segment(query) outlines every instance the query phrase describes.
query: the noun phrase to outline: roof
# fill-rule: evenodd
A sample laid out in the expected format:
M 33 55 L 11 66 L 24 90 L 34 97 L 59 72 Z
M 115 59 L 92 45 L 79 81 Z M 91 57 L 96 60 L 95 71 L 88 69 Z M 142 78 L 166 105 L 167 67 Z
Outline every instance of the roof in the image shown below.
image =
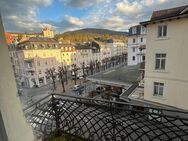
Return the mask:
M 88 49 L 92 49 L 91 45 L 89 44 L 76 44 L 75 47 L 77 50 Z
M 91 42 L 91 43 L 77 44 L 75 46 L 77 50 L 87 49 L 91 49 L 95 50 L 96 49 L 100 49 L 100 46 L 95 42 Z
M 56 39 L 52 38 L 36 37 L 31 37 L 27 40 L 20 43 L 29 42 L 58 42 Z
M 186 15 L 187 17 L 188 13 L 188 5 L 184 5 L 186 6 L 182 6 L 173 8 L 167 9 L 156 11 L 153 12 L 150 20 L 149 21 L 141 22 L 142 23 L 139 23 L 143 25 L 148 24 L 152 22 L 155 22 L 163 20 L 171 19 L 185 16 Z

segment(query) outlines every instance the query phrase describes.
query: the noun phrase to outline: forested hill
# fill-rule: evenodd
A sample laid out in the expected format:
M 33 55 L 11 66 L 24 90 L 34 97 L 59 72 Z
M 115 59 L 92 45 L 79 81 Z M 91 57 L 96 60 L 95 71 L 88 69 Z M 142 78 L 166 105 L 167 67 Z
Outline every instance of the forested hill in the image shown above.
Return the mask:
M 123 32 L 115 31 L 104 29 L 89 28 L 85 28 L 87 29 L 83 29 L 74 31 L 64 32 L 66 33 L 56 35 L 56 39 L 57 38 L 63 42 L 65 43 L 69 42 L 73 43 L 80 42 L 85 42 L 89 41 L 96 40 L 102 41 L 110 39 L 119 39 L 125 41 L 127 40 L 127 36 L 128 34 L 127 32 Z

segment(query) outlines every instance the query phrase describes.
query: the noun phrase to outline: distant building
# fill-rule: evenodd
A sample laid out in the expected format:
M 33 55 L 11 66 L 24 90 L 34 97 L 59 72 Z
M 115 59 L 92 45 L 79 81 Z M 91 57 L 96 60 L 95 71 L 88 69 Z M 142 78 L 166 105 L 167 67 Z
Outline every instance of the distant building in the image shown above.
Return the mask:
M 52 67 L 56 68 L 61 65 L 62 65 L 61 48 L 60 44 L 55 39 L 51 38 L 50 38 L 31 37 L 29 40 L 19 43 L 16 47 L 10 48 L 10 54 L 15 74 L 18 84 L 30 88 L 34 86 L 41 86 L 47 84 L 49 80 L 49 78 L 47 78 L 45 73 L 47 68 L 52 68 Z
M 145 62 L 146 45 L 146 28 L 144 26 L 140 25 L 135 25 L 137 26 L 134 26 L 129 29 L 128 44 L 128 65 L 136 65 L 140 63 Z
M 54 38 L 54 30 L 53 32 L 52 28 L 48 27 L 46 27 L 42 29 L 42 33 L 36 33 L 28 32 L 30 33 L 24 32 L 26 33 L 20 32 L 6 32 L 5 35 L 6 33 L 6 38 L 8 45 L 13 44 L 11 43 L 16 43 L 25 41 L 32 37 L 39 37 L 50 38 Z
M 147 50 L 146 57 L 145 76 L 144 95 L 144 99 L 150 101 L 167 105 L 188 110 L 188 106 L 187 102 L 188 96 L 187 91 L 188 93 L 188 60 L 187 62 L 188 56 L 188 24 L 188 5 L 179 7 L 157 11 L 154 11 L 150 20 L 145 22 L 140 23 L 144 26 L 147 26 L 147 44 L 146 42 Z
M 76 56 L 76 52 L 75 45 L 73 44 L 61 44 L 62 57 L 61 55 L 62 59 L 62 61 L 64 65 L 68 67 L 68 69 L 71 68 L 71 67 L 74 63 L 75 65 L 77 60 Z
M 128 53 L 127 52 L 127 45 L 126 41 L 124 42 L 121 40 L 113 39 L 109 39 L 111 40 L 107 40 L 106 43 L 106 47 L 109 48 L 110 48 L 111 52 L 111 56 L 116 56 L 124 54 Z
M 74 47 L 76 47 L 76 56 L 77 60 L 76 61 L 76 65 L 79 67 L 81 67 L 83 62 L 84 62 L 86 66 L 90 64 L 92 62 L 97 61 L 95 60 L 100 61 L 100 48 L 99 44 L 98 44 L 94 42 L 91 43 L 79 44 L 78 44 Z
M 42 30 L 43 36 L 47 38 L 54 38 L 54 32 L 52 28 L 50 27 L 44 27 Z

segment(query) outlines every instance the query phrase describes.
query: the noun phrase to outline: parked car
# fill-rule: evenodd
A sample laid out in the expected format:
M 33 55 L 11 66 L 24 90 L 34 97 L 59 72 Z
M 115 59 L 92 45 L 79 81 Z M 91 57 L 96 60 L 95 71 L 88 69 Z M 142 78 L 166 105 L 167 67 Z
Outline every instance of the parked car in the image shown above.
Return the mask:
M 83 89 L 85 87 L 81 85 L 74 85 L 73 87 L 73 91 L 77 91 Z

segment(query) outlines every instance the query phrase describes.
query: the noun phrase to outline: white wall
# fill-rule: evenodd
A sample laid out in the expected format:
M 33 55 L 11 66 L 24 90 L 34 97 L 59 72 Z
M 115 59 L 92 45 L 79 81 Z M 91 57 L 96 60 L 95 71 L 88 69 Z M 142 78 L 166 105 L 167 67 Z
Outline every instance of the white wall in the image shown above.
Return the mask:
M 146 43 L 147 48 L 145 74 L 145 86 L 144 99 L 180 108 L 184 109 L 188 109 L 188 103 L 187 105 L 188 96 L 187 91 L 188 93 L 188 60 L 187 62 L 188 56 L 188 29 L 187 27 L 188 23 L 188 19 L 173 20 L 166 22 L 160 23 L 167 25 L 167 37 L 162 39 L 157 38 L 157 34 L 158 24 L 147 25 L 147 45 Z M 166 67 L 165 71 L 155 71 L 155 53 L 166 53 Z M 159 97 L 153 96 L 153 82 L 157 82 L 156 81 L 164 83 L 164 97 Z
M 136 64 L 140 63 L 144 61 L 142 58 L 142 54 L 141 56 L 139 55 L 138 55 L 140 51 L 139 52 L 139 48 L 141 45 L 145 45 L 146 43 L 146 35 L 132 35 L 134 36 L 129 36 L 128 39 L 128 65 L 138 65 Z M 145 53 L 146 51 L 146 49 L 145 49 L 141 52 Z M 132 56 L 135 56 L 135 60 L 131 59 L 134 57 Z M 143 38 L 143 42 L 141 42 L 141 38 Z M 133 39 L 135 39 L 135 43 L 133 43 Z M 135 50 L 133 53 L 133 48 L 135 48 Z
M 0 67 L 0 109 L 3 119 L 8 138 L 9 141 L 32 141 L 34 140 L 31 128 L 30 127 L 27 123 L 22 111 L 20 102 L 18 96 L 17 98 L 17 93 L 16 84 L 13 72 L 12 65 L 10 61 L 7 45 L 5 43 L 4 30 L 3 30 L 1 18 L 0 19 Z

